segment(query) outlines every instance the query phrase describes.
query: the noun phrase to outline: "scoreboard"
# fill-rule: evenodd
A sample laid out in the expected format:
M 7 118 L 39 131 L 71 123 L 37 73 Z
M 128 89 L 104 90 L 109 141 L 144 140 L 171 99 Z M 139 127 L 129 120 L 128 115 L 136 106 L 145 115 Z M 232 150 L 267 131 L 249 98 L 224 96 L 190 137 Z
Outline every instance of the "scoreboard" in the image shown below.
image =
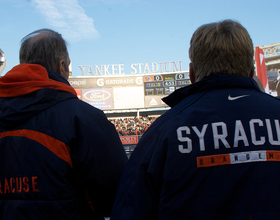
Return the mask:
M 186 71 L 179 71 L 181 72 L 166 73 L 138 75 L 130 75 L 98 77 L 81 77 L 69 78 L 69 83 L 76 91 L 80 99 L 102 110 L 114 110 L 129 109 L 152 108 L 164 107 L 168 106 L 160 100 L 176 90 L 190 84 L 189 73 Z
M 158 95 L 162 96 L 163 95 L 165 96 L 170 94 L 176 90 L 189 84 L 190 84 L 189 74 L 186 71 L 186 73 L 164 74 L 166 75 L 151 75 L 145 76 L 143 77 L 145 92 L 145 96 L 154 95 Z

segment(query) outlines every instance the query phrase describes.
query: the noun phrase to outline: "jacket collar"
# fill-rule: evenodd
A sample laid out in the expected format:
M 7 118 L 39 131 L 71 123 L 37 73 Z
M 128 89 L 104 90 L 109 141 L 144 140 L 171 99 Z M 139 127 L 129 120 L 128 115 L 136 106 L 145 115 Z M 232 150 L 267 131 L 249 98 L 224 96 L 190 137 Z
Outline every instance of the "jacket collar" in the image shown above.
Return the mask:
M 51 71 L 45 69 L 43 66 L 35 64 L 21 64 L 16 66 L 2 77 L 0 79 L 0 97 L 15 97 L 28 94 L 41 89 L 46 88 L 50 88 L 63 91 L 69 92 L 76 95 L 75 91 L 63 77 L 58 74 Z
M 215 74 L 215 75 L 210 76 L 203 79 L 193 84 L 184 87 L 174 91 L 173 93 L 166 97 L 162 99 L 168 106 L 173 107 L 185 98 L 193 94 L 201 92 L 208 90 L 217 89 L 241 88 L 247 88 L 254 89 L 261 92 L 261 91 L 258 86 L 254 79 L 247 77 L 232 75 L 219 74 Z

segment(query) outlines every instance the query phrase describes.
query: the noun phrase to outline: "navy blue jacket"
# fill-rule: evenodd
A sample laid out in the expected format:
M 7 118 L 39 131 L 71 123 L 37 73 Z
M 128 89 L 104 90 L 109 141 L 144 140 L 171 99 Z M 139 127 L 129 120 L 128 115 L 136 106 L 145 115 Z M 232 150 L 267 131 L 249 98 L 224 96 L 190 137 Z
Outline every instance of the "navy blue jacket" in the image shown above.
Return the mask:
M 189 219 L 214 220 L 224 219 L 231 220 L 243 220 L 280 219 L 280 168 L 280 100 L 260 91 L 255 81 L 247 77 L 223 75 L 214 75 L 176 91 L 164 99 L 172 108 L 156 120 L 141 139 L 131 156 L 123 174 L 112 213 L 111 220 L 152 220 L 157 219 L 164 220 Z
M 119 180 L 127 159 L 119 138 L 114 127 L 107 119 L 103 112 L 78 99 L 74 90 L 63 77 L 38 65 L 22 64 L 15 67 L 0 79 L 0 219 L 100 219 L 104 216 L 110 215 Z

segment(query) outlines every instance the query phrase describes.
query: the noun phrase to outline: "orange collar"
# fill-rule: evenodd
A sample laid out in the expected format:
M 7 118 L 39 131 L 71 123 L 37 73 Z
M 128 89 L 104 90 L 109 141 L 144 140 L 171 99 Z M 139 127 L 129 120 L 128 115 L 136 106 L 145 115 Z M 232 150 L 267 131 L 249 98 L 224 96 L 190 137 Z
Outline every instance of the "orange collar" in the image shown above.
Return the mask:
M 75 95 L 77 95 L 74 89 L 70 86 L 62 82 L 56 81 L 49 78 L 47 71 L 43 66 L 35 64 L 20 64 L 13 68 L 2 77 L 0 79 L 0 97 L 15 97 L 27 94 L 45 88 L 50 88 L 63 91 L 69 92 Z

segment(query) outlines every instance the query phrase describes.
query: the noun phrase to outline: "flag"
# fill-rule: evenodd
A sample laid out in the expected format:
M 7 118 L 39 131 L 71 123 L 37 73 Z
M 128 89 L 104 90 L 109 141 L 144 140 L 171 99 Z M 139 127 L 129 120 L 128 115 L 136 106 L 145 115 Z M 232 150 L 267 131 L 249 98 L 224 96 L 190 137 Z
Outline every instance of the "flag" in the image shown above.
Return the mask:
M 267 74 L 267 70 L 265 62 L 263 50 L 261 48 L 257 47 L 255 47 L 255 57 L 256 71 L 257 75 L 261 82 L 264 88 L 266 93 L 269 93 L 268 83 Z

